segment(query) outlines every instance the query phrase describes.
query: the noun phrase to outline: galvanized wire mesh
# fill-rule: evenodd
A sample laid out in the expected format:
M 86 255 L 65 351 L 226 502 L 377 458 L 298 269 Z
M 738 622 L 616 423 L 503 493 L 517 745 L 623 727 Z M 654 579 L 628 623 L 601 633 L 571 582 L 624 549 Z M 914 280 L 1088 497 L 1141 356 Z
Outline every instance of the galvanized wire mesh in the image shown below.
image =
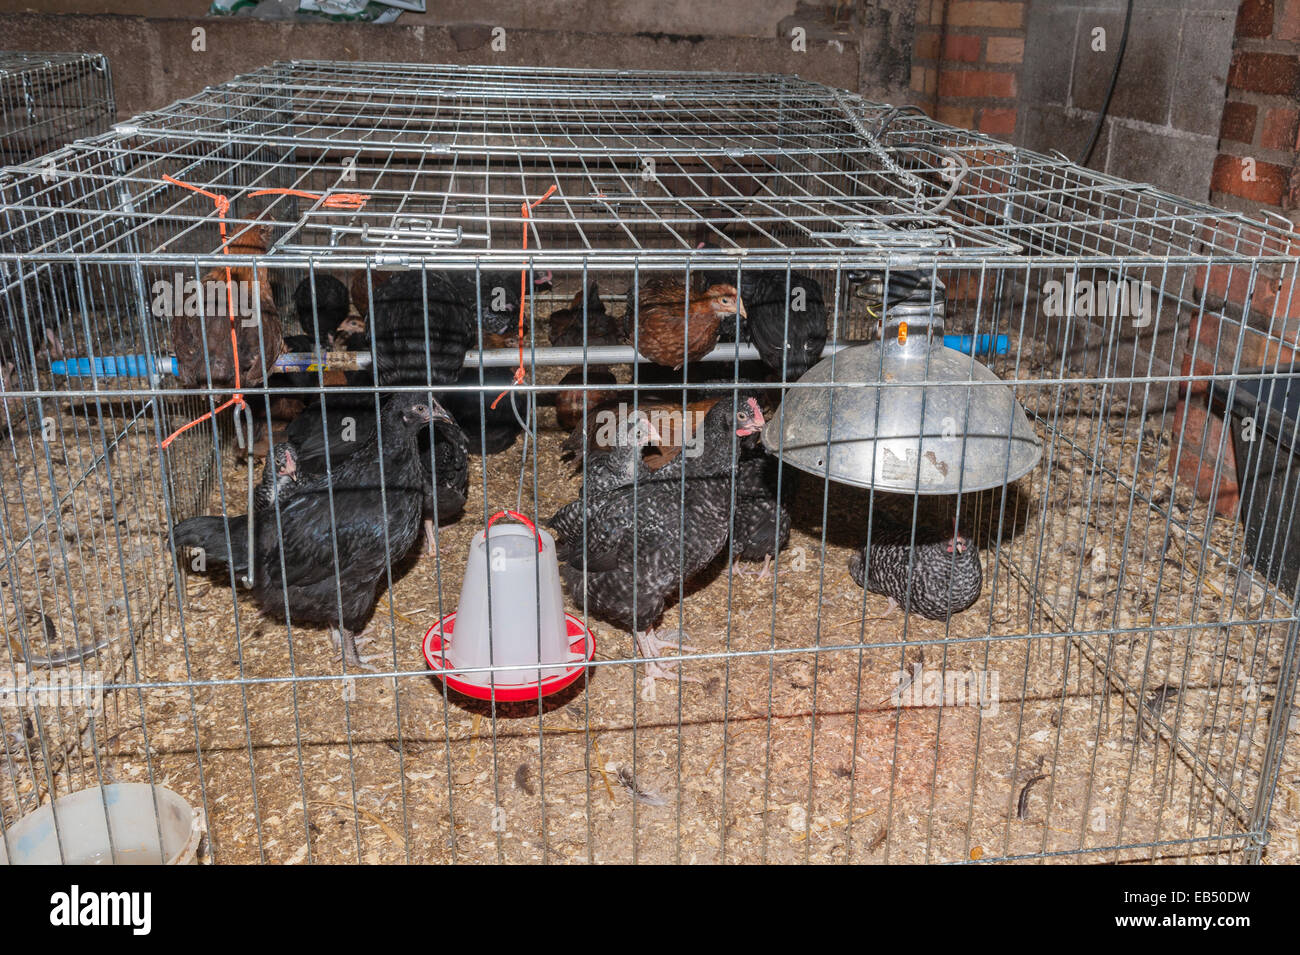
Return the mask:
M 242 76 L 58 152 L 5 170 L 2 202 L 6 383 L 0 608 L 14 683 L 63 656 L 82 683 L 104 682 L 103 706 L 0 707 L 5 744 L 0 802 L 5 832 L 41 802 L 102 782 L 146 781 L 174 789 L 202 812 L 207 857 L 219 861 L 669 861 L 1258 860 L 1282 763 L 1297 662 L 1296 578 L 1262 573 L 1293 549 L 1295 426 L 1250 462 L 1271 484 L 1271 533 L 1248 536 L 1234 513 L 1218 513 L 1232 428 L 1202 434 L 1186 410 L 1213 390 L 1230 407 L 1239 386 L 1287 378 L 1296 337 L 1296 237 L 1281 226 L 1210 208 L 791 77 L 289 62 Z M 879 497 L 781 467 L 779 481 L 794 487 L 794 537 L 762 583 L 730 574 L 730 551 L 669 603 L 663 626 L 691 633 L 676 678 L 645 694 L 637 645 L 569 595 L 568 610 L 598 631 L 599 653 L 575 691 L 530 703 L 475 703 L 430 677 L 419 647 L 428 627 L 455 609 L 470 536 L 505 506 L 544 519 L 579 492 L 558 461 L 562 432 L 549 415 L 563 365 L 616 366 L 632 403 L 666 388 L 625 350 L 561 352 L 546 344 L 546 316 L 597 280 L 611 309 L 635 311 L 642 277 L 762 267 L 812 277 L 824 291 L 831 345 L 871 339 L 891 308 L 862 287 L 911 270 L 931 279 L 948 331 L 1008 336 L 1009 354 L 987 359 L 1028 413 L 1044 452 L 1036 470 L 1008 488 L 946 500 L 983 554 L 984 596 L 948 622 L 895 611 L 851 582 L 845 563 L 879 519 Z M 253 269 L 289 330 L 298 328 L 291 293 L 308 274 L 356 280 L 367 304 L 384 278 L 405 270 L 551 271 L 551 290 L 528 296 L 521 396 L 536 398 L 525 433 L 508 452 L 473 458 L 465 516 L 439 527 L 437 556 L 391 555 L 370 627 L 384 656 L 378 673 L 341 670 L 323 629 L 260 616 L 232 572 L 199 573 L 171 552 L 168 528 L 193 514 L 245 514 L 246 462 L 227 412 L 159 448 L 167 433 L 226 400 L 228 387 L 180 388 L 172 377 L 52 376 L 49 351 L 89 358 L 172 353 L 158 298 L 233 261 Z M 1125 312 L 1123 296 L 1053 311 L 1047 298 L 1089 282 L 1143 292 L 1146 311 Z M 213 195 L 227 199 L 229 235 L 269 225 L 265 255 L 225 257 Z M 725 344 L 720 373 L 690 382 L 690 397 L 755 389 Z M 516 364 L 513 343 L 482 339 L 466 367 Z M 272 420 L 274 388 L 246 387 L 254 412 Z M 473 376 L 456 387 L 493 401 L 504 385 Z M 363 193 L 362 208 L 333 208 L 324 196 Z
M 115 119 L 115 104 L 108 61 L 102 54 L 78 53 L 44 53 L 0 51 L 0 156 L 5 164 L 21 163 L 54 150 L 67 142 L 104 132 Z

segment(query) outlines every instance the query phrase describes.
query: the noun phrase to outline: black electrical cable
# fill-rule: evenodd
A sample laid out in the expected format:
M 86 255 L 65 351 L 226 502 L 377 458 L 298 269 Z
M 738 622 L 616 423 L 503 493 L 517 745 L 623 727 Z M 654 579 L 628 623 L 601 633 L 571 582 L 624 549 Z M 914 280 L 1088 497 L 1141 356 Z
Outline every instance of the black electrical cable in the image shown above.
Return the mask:
M 1128 0 L 1120 42 L 1109 85 L 1089 141 L 1077 164 L 1081 166 L 1086 166 L 1099 138 L 1116 85 L 1127 42 L 1134 3 L 1133 0 Z

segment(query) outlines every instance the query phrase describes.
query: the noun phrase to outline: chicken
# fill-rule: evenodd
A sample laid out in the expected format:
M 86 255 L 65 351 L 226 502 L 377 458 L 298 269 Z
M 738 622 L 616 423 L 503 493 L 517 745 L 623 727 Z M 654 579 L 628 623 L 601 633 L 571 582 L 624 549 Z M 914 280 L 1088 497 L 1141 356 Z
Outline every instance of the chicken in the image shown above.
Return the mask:
M 327 450 L 331 470 L 337 469 L 358 450 L 368 447 L 376 432 L 372 395 L 340 395 L 331 395 L 309 407 L 289 425 L 285 436 L 293 448 L 302 474 L 325 475 Z M 432 439 L 427 428 L 417 438 L 423 481 L 423 525 L 428 554 L 436 554 L 436 527 L 450 521 L 462 512 L 468 495 L 468 442 L 465 434 L 448 411 L 446 418 L 435 418 Z
M 245 514 L 228 518 L 218 515 L 202 515 L 182 521 L 173 527 L 172 536 L 177 548 L 186 547 L 202 550 L 205 561 L 229 565 L 237 579 L 249 579 L 248 521 Z M 288 445 L 282 443 L 276 446 L 273 457 L 264 468 L 262 476 L 254 491 L 254 514 L 257 520 L 266 512 L 274 522 L 273 505 L 290 493 L 290 487 L 298 481 L 300 474 L 294 452 Z
M 575 428 L 562 444 L 562 456 L 571 459 L 575 472 L 581 471 L 584 456 L 593 449 L 608 443 L 617 423 L 633 413 L 639 413 L 645 420 L 648 434 L 645 464 L 654 471 L 671 462 L 678 454 L 683 443 L 695 441 L 700 433 L 700 427 L 707 413 L 720 399 L 716 395 L 687 402 L 684 409 L 681 400 L 670 395 L 643 392 L 635 403 L 631 397 L 614 397 L 588 408 L 585 441 L 581 428 L 580 416 Z
M 827 338 L 827 313 L 820 284 L 809 276 L 793 271 L 788 276 L 784 270 L 743 270 L 741 292 L 748 314 L 739 333 L 741 338 L 754 344 L 764 365 L 786 381 L 795 381 L 820 360 Z
M 915 612 L 929 619 L 944 620 L 971 607 L 981 595 L 982 571 L 978 550 L 966 537 L 955 533 L 945 536 L 918 526 L 913 547 L 911 528 L 890 528 L 878 534 L 871 544 L 850 558 L 849 571 L 854 581 L 867 590 L 890 597 L 890 610 L 902 605 L 905 612 Z M 864 583 L 864 562 L 866 566 L 866 578 Z
M 727 540 L 731 499 L 731 467 L 734 439 L 756 433 L 765 422 L 755 398 L 743 395 L 736 401 L 719 400 L 705 417 L 699 443 L 655 473 L 641 465 L 639 442 L 629 442 L 623 447 L 601 449 L 611 456 L 602 458 L 599 471 L 605 478 L 585 493 L 586 533 L 582 534 L 584 499 L 571 502 L 547 522 L 556 533 L 561 576 L 572 599 L 598 616 L 633 631 L 640 654 L 653 660 L 646 666 L 646 682 L 669 675 L 670 665 L 657 659 L 666 647 L 684 647 L 676 641 L 659 639 L 653 628 L 663 613 L 667 599 L 706 568 L 722 550 Z M 621 483 L 609 476 L 633 472 L 634 483 Z M 625 422 L 623 433 L 640 422 Z
M 733 573 L 745 573 L 739 562 L 763 562 L 757 577 L 761 580 L 769 576 L 772 559 L 789 542 L 791 519 L 785 503 L 777 499 L 777 462 L 765 454 L 755 435 L 738 443 L 733 544 Z M 644 432 L 641 465 L 648 471 L 656 471 L 672 463 L 680 455 L 683 440 L 693 440 L 706 413 L 721 400 L 717 395 L 688 402 L 686 419 L 681 418 L 681 405 L 666 398 L 648 394 L 637 409 Z M 574 459 L 575 471 L 581 471 L 585 456 L 588 481 L 612 434 L 615 442 L 622 442 L 621 432 L 610 428 L 610 416 L 630 418 L 633 412 L 630 400 L 600 404 L 588 414 L 588 440 L 583 442 L 580 430 L 575 430 L 563 444 L 564 451 Z M 781 496 L 788 499 L 794 475 L 786 473 Z
M 349 307 L 348 290 L 339 280 L 327 274 L 317 273 L 312 277 L 304 278 L 295 289 L 293 297 L 297 317 L 305 335 L 318 347 L 328 348 L 340 325 L 347 319 Z
M 616 421 L 604 442 L 589 449 L 585 456 L 584 482 L 577 500 L 566 505 L 553 516 L 549 525 L 555 530 L 557 539 L 566 542 L 566 548 L 576 547 L 580 552 L 583 533 L 583 500 L 596 504 L 604 501 L 606 495 L 619 489 L 630 487 L 634 482 L 650 473 L 643 463 L 642 452 L 648 441 L 650 430 L 647 417 L 643 412 L 627 413 Z
M 586 374 L 586 388 L 574 387 L 558 392 L 555 397 L 556 418 L 562 428 L 571 431 L 583 423 L 584 395 L 588 415 L 599 406 L 618 399 L 620 392 L 615 387 L 590 387 L 595 386 L 617 386 L 617 380 L 613 374 L 603 369 L 588 368 Z M 572 386 L 583 385 L 583 368 L 577 366 L 564 375 L 559 384 Z
M 327 343 L 330 350 L 341 351 L 368 351 L 369 346 L 366 334 L 367 328 L 364 320 L 355 316 L 349 316 L 341 322 Z M 357 336 L 354 341 L 353 336 Z
M 397 273 L 392 271 L 376 270 L 362 270 L 356 272 L 352 277 L 349 288 L 350 301 L 363 321 L 369 316 L 370 296 L 377 296 L 382 286 Z
M 720 323 L 728 316 L 746 317 L 746 307 L 733 284 L 706 285 L 697 281 L 688 296 L 686 286 L 682 281 L 668 277 L 656 276 L 642 280 L 634 300 L 630 291 L 628 297 L 628 309 L 635 312 L 636 338 L 633 343 L 642 356 L 659 365 L 675 370 L 679 369 L 688 361 L 698 361 L 711 351 L 717 342 Z
M 231 342 L 232 325 L 238 349 L 241 386 L 259 386 L 277 358 L 286 351 L 279 314 L 272 294 L 270 278 L 265 269 L 233 264 L 215 268 L 206 273 L 201 284 L 203 315 L 180 314 L 171 319 L 170 336 L 181 384 L 187 388 L 208 387 L 210 374 L 212 388 L 229 388 L 235 385 L 235 366 Z M 259 223 L 235 235 L 227 244 L 227 253 L 234 256 L 266 255 L 270 239 L 270 227 Z M 227 269 L 232 280 L 227 284 Z
M 477 288 L 473 271 L 447 272 L 414 270 L 397 273 L 374 292 L 374 309 L 370 329 L 375 348 L 377 381 L 382 385 L 454 384 L 462 369 L 466 352 L 479 346 L 479 316 L 481 311 L 483 334 L 506 334 L 517 327 L 520 283 L 518 273 L 480 272 Z
M 330 475 L 301 476 L 279 502 L 279 521 L 262 520 L 257 523 L 254 595 L 264 612 L 286 614 L 295 623 L 327 624 L 348 668 L 364 666 L 357 650 L 357 638 L 374 606 L 377 590 L 391 564 L 403 559 L 418 537 L 427 486 L 419 452 L 419 435 L 433 421 L 455 424 L 448 413 L 435 401 L 420 396 L 400 395 L 388 399 L 382 407 L 379 429 Z
M 769 576 L 773 557 L 789 543 L 791 518 L 785 502 L 777 497 L 778 464 L 776 459 L 765 454 L 760 447 L 743 450 L 736 471 L 732 543 L 733 573 L 742 573 L 740 562 L 762 561 L 757 579 L 764 580 Z M 781 497 L 789 497 L 793 475 L 787 473 L 782 480 Z
M 442 391 L 438 394 L 439 400 L 455 419 L 467 438 L 469 451 L 477 455 L 500 453 L 512 447 L 522 429 L 520 422 L 527 414 L 526 394 L 513 392 L 501 400 L 495 408 L 490 407 L 498 395 L 511 388 L 514 370 L 507 368 L 489 367 L 481 369 L 485 391 L 480 390 L 480 368 L 467 368 L 458 376 L 457 385 L 474 386 L 475 390 Z
M 610 315 L 599 296 L 597 283 L 593 282 L 589 285 L 586 295 L 584 316 L 584 296 L 581 291 L 577 293 L 567 308 L 555 310 L 549 315 L 549 341 L 554 346 L 581 347 L 585 344 L 591 346 L 625 344 L 629 338 L 629 326 L 626 315 L 616 316 Z

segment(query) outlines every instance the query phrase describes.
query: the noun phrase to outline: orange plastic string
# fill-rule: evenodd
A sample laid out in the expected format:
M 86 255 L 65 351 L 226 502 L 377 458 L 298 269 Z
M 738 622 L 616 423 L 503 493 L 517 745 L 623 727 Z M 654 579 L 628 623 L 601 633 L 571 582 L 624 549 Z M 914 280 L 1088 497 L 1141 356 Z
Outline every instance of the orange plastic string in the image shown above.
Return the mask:
M 225 269 L 227 301 L 235 379 L 233 396 L 217 407 L 177 429 L 162 441 L 162 447 L 166 448 L 181 434 L 233 406 L 246 407 L 246 402 L 241 391 L 241 378 L 234 305 L 233 277 L 229 264 Z M 355 211 L 363 207 L 371 196 L 357 193 L 334 193 L 325 195 L 292 189 L 265 189 L 252 192 L 249 197 L 277 194 L 289 195 L 320 201 L 323 208 Z M 223 196 L 163 174 L 165 181 L 209 198 L 213 201 L 219 220 L 222 254 L 229 254 L 226 219 L 230 208 L 230 200 Z
M 526 264 L 521 270 L 520 304 L 517 335 L 518 341 L 519 363 L 513 377 L 513 385 L 522 384 L 526 376 L 524 354 L 527 279 L 528 270 Z M 528 247 L 528 223 L 531 211 L 557 191 L 558 185 L 553 183 L 540 198 L 531 203 L 525 202 L 521 204 L 522 226 L 522 248 L 525 252 Z M 494 410 L 502 399 L 509 393 L 508 389 L 497 396 L 490 406 Z

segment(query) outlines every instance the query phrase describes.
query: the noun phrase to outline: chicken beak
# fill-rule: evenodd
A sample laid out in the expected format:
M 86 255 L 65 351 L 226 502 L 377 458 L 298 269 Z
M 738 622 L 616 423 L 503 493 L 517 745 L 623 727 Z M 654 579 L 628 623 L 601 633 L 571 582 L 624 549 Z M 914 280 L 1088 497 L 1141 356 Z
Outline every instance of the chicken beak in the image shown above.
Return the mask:
M 431 398 L 429 404 L 431 410 L 430 419 L 431 422 L 439 421 L 450 424 L 456 424 L 455 418 L 435 399 Z
M 738 293 L 737 298 L 737 312 L 740 317 L 747 318 L 747 313 L 742 299 Z

